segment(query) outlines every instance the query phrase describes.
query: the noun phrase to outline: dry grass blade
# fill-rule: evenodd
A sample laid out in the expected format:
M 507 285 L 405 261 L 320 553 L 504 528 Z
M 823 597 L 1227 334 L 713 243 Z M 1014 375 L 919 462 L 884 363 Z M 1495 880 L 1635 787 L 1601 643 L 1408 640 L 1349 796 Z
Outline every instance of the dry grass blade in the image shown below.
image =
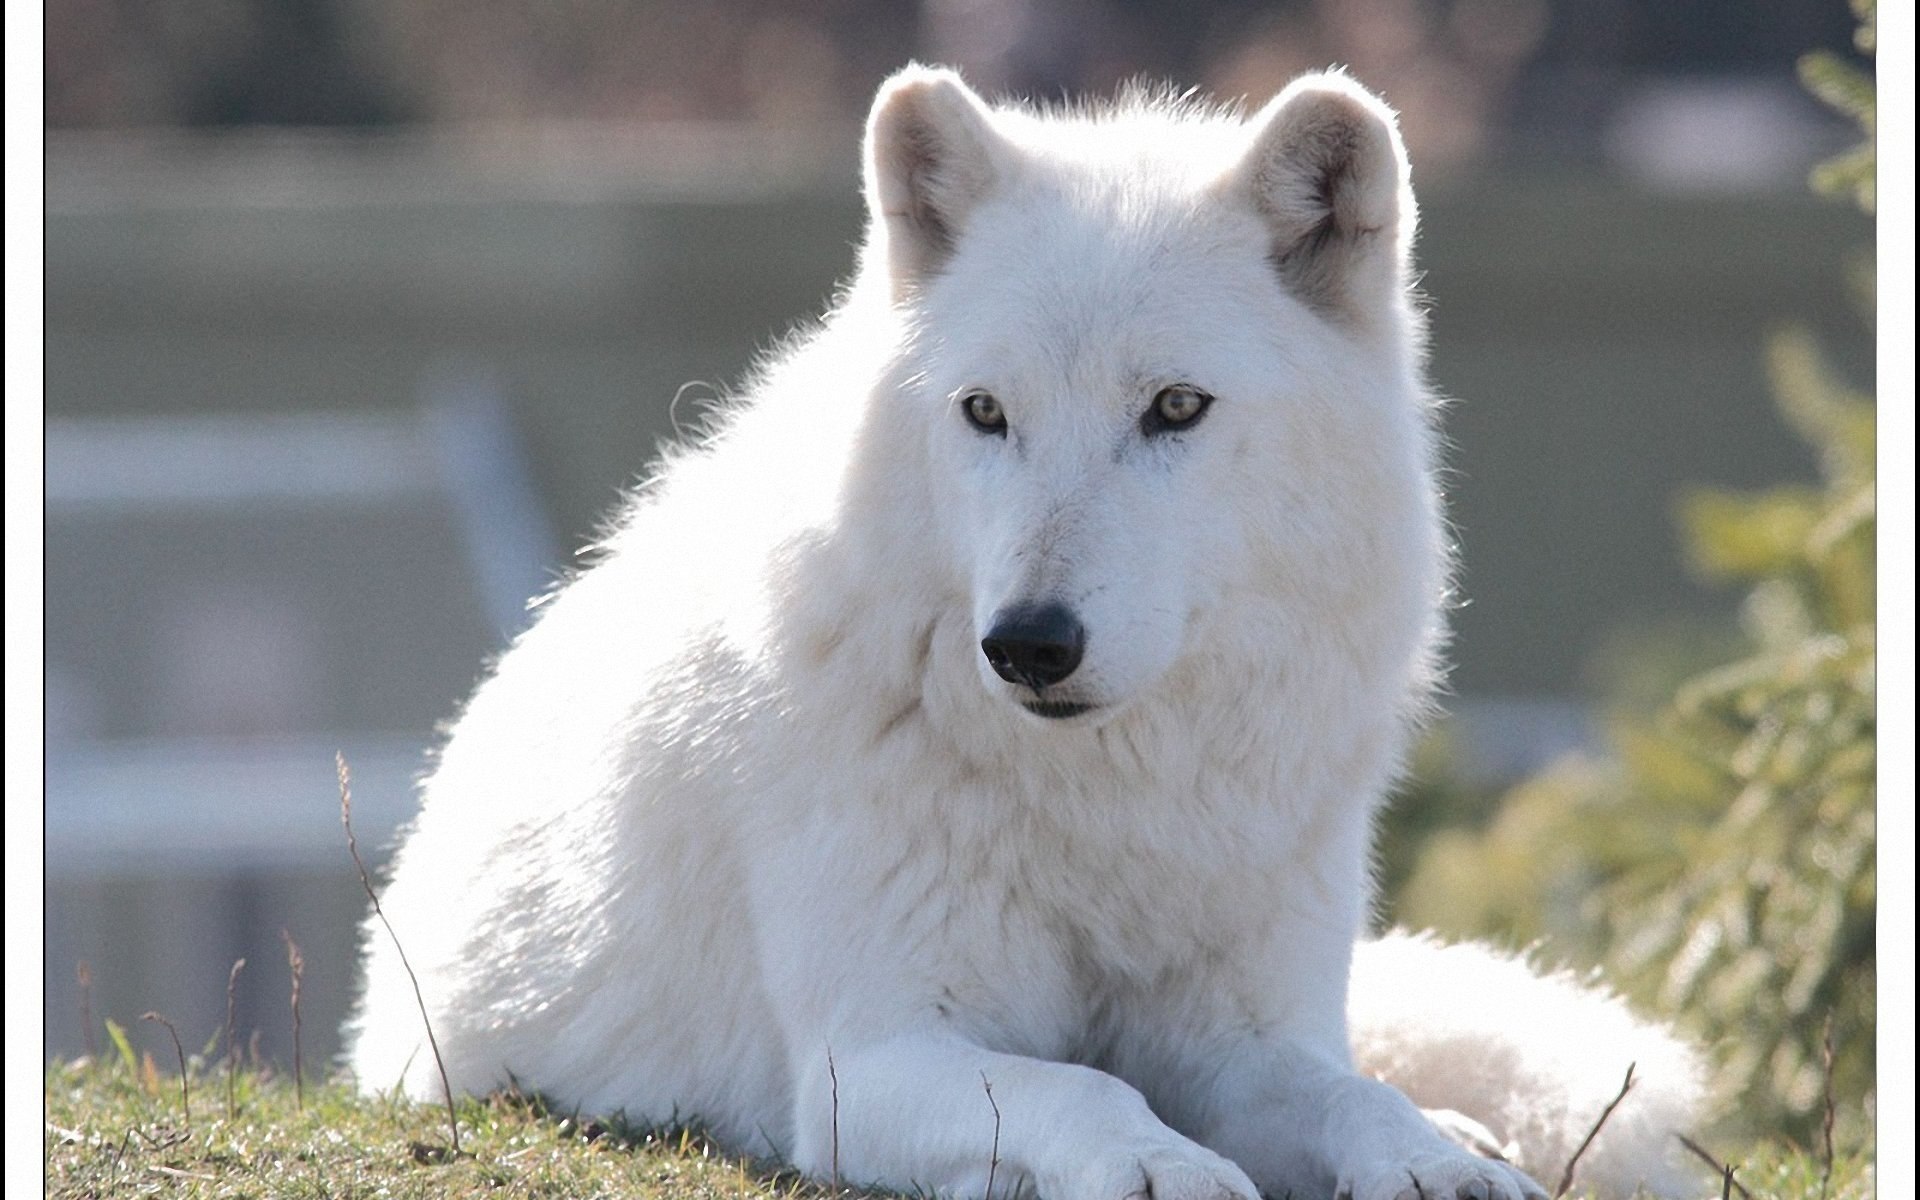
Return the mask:
M 398 937 L 383 910 L 357 847 L 351 824 L 351 796 L 350 773 L 343 753 L 336 752 L 336 769 L 340 793 L 341 817 L 349 851 L 376 916 L 392 940 L 413 990 L 442 1086 L 449 1119 L 452 1151 L 457 1156 L 460 1151 L 460 1139 L 457 1113 L 450 1084 L 418 981 Z
M 1733 1166 L 1712 1153 L 1686 1135 L 1676 1133 L 1675 1136 L 1685 1148 L 1722 1175 L 1723 1181 L 1723 1200 L 1731 1200 L 1728 1195 L 1729 1189 L 1738 1191 L 1743 1200 L 1752 1200 L 1751 1194 L 1746 1187 L 1733 1178 Z
M 838 1091 L 837 1074 L 830 1046 L 826 1050 L 830 1084 L 831 1110 L 830 1114 L 831 1152 L 831 1185 L 837 1190 L 840 1186 L 838 1116 Z
M 293 1072 L 297 1109 L 304 1109 L 302 1044 L 301 1037 L 301 988 L 304 969 L 304 959 L 298 945 L 284 927 L 280 934 L 287 948 L 291 982 L 290 1002 L 292 1017 L 293 1057 Z
M 1830 1190 L 1834 1161 L 1834 1131 L 1836 1110 L 1833 1087 L 1834 1073 L 1833 1017 L 1830 1010 L 1823 1026 L 1823 1144 L 1820 1200 L 1827 1200 Z
M 1600 1132 L 1617 1107 L 1624 1099 L 1635 1083 L 1634 1074 L 1637 1063 L 1630 1063 L 1618 1093 L 1607 1105 L 1567 1163 L 1557 1189 L 1553 1195 L 1557 1198 L 1566 1195 L 1571 1188 L 1578 1162 Z
M 164 1151 L 183 1144 L 191 1139 L 191 1131 L 176 1129 L 167 1129 L 160 1131 L 159 1135 L 150 1134 L 138 1128 L 130 1128 L 121 1146 L 118 1158 L 124 1159 L 126 1148 L 132 1144 L 132 1139 L 136 1137 L 151 1151 Z
M 76 976 L 79 992 L 79 1001 L 85 1053 L 90 1061 L 97 1059 L 97 1048 L 93 1031 L 94 1025 L 91 1007 L 91 995 L 92 975 L 90 966 L 84 959 L 76 963 Z
M 981 1077 L 988 1102 L 992 1109 L 994 1117 L 994 1130 L 990 1154 L 989 1171 L 983 1200 L 992 1200 L 992 1192 L 999 1159 L 998 1155 L 1001 1127 L 1001 1113 L 993 1096 L 991 1084 L 983 1070 Z
M 247 960 L 243 957 L 236 960 L 230 971 L 226 994 L 227 1001 L 225 1031 L 225 1038 L 228 1114 L 230 1122 L 237 1118 L 237 1109 L 235 1084 L 239 1058 L 239 1050 L 234 1038 L 236 985 L 240 973 Z
M 183 1131 L 191 1131 L 191 1119 L 188 1086 L 187 1068 L 183 1049 L 175 1027 L 168 1019 L 156 1012 L 150 1011 L 142 1014 L 140 1020 L 156 1022 L 167 1029 L 176 1051 L 181 1084 L 183 1112 Z
M 188 1171 L 159 1164 L 146 1164 L 145 1168 L 148 1172 L 176 1179 L 201 1181 L 206 1182 L 219 1182 L 218 1177 L 214 1175 Z

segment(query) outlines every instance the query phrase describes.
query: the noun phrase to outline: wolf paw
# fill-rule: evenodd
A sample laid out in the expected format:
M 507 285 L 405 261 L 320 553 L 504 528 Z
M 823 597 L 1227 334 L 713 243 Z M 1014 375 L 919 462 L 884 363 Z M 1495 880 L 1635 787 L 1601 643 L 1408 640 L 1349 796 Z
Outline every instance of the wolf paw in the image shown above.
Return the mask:
M 1359 1180 L 1341 1185 L 1336 1195 L 1353 1200 L 1547 1200 L 1548 1194 L 1529 1177 L 1508 1164 L 1457 1151 L 1424 1155 L 1401 1167 L 1372 1171 Z
M 1258 1200 L 1259 1194 L 1251 1180 L 1236 1165 L 1198 1145 L 1193 1143 L 1148 1149 L 1128 1156 L 1129 1161 L 1114 1162 L 1097 1169 L 1082 1187 L 1072 1189 L 1072 1194 L 1114 1200 Z

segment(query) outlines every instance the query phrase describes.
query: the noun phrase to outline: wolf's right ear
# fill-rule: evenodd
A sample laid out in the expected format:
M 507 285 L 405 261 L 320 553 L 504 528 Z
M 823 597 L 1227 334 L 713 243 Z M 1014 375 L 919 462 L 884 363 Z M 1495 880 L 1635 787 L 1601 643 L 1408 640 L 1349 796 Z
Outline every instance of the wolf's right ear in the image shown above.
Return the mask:
M 874 231 L 884 231 L 883 252 L 897 300 L 909 294 L 920 281 L 940 267 L 950 255 L 970 211 L 988 195 L 1008 165 L 1008 146 L 993 125 L 989 108 L 952 70 L 911 65 L 896 73 L 881 86 L 868 119 L 865 140 L 865 190 Z

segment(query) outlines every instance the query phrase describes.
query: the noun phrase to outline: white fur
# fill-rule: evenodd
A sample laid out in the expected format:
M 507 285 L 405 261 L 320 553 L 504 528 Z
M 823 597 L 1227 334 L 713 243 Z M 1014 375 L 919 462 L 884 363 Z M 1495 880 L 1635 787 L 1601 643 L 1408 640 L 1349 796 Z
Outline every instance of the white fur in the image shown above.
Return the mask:
M 454 1086 L 481 1092 L 513 1079 L 583 1109 L 702 1121 L 726 1143 L 847 1179 L 970 1197 L 1026 1190 L 1054 1200 L 1351 1194 L 1354 1199 L 1536 1195 L 1517 1170 L 1458 1149 L 1402 1095 L 1353 1068 L 1346 1020 L 1349 959 L 1368 915 L 1370 824 L 1431 691 L 1448 573 L 1408 266 L 1414 207 L 1392 114 L 1341 75 L 1302 79 L 1250 120 L 1149 98 L 1078 116 L 988 109 L 951 73 L 910 67 L 882 88 L 868 131 L 869 238 L 858 273 L 828 319 L 782 352 L 703 446 L 678 454 L 477 692 L 446 744 L 383 901 L 418 976 Z M 1541 1024 L 1590 1008 L 1626 1028 L 1611 1003 L 1487 956 L 1394 940 L 1383 981 L 1358 973 L 1386 1021 L 1355 1032 L 1369 1058 L 1418 1082 L 1420 1104 L 1476 1116 L 1545 1172 L 1581 1132 L 1597 1076 L 1610 1094 L 1624 1065 L 1553 1051 L 1588 1030 Z M 366 990 L 348 1052 L 363 1087 L 438 1088 L 410 988 L 383 931 L 368 926 Z M 988 668 L 980 644 L 1010 605 L 1064 604 L 1085 626 L 1085 659 L 1044 697 L 1093 708 L 1052 720 L 1022 708 L 1037 695 Z M 1625 1153 L 1603 1133 L 1588 1179 L 1665 1181 L 1658 1125 L 1683 1118 L 1694 1081 L 1685 1051 L 1641 1028 L 1649 1104 Z M 1191 430 L 1148 436 L 1141 413 L 1175 383 L 1216 397 Z M 959 399 L 981 388 L 1003 403 L 1005 437 L 969 425 Z M 1464 1009 L 1498 1014 L 1494 1041 L 1454 1038 Z M 1518 1056 L 1537 1047 L 1579 1078 L 1558 1083 Z

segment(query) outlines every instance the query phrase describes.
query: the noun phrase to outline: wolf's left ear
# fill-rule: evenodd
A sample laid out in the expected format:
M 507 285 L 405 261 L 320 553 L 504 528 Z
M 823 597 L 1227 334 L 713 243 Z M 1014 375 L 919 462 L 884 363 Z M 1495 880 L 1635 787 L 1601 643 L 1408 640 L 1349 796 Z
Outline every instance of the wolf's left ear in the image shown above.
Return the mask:
M 1008 166 L 1009 149 L 983 101 L 951 70 L 913 65 L 898 72 L 881 86 L 868 119 L 865 142 L 865 192 L 875 235 L 884 231 L 884 252 L 897 300 L 946 262 L 971 211 L 990 193 Z
M 1393 112 L 1348 76 L 1331 73 L 1305 76 L 1289 85 L 1251 120 L 1252 142 L 1227 182 L 1243 202 L 1251 201 L 1269 230 L 1269 257 L 1293 295 L 1332 318 L 1362 322 L 1392 303 L 1405 284 L 1415 217 L 1408 162 Z

